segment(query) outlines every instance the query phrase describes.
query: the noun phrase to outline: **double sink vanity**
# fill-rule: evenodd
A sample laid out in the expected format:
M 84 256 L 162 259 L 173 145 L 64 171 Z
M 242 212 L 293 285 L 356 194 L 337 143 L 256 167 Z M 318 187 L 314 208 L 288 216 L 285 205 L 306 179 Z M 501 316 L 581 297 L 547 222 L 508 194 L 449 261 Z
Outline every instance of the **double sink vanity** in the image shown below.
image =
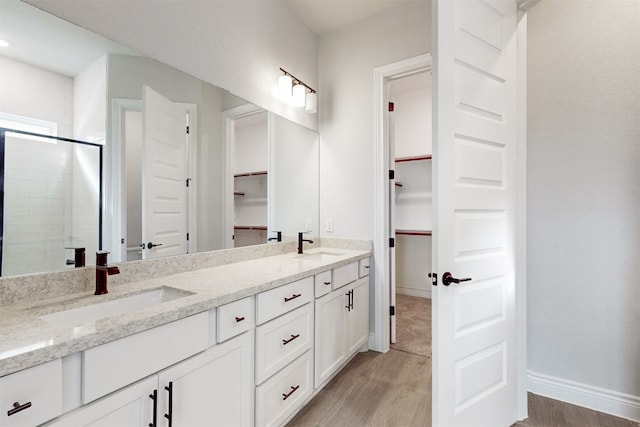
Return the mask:
M 95 295 L 87 282 L 83 292 L 68 292 L 60 296 L 38 295 L 39 285 L 29 283 L 29 276 L 22 277 L 20 284 L 29 294 L 0 308 L 0 425 L 5 426 L 260 426 L 281 425 L 293 417 L 359 350 L 367 350 L 369 335 L 369 266 L 371 251 L 370 242 L 333 240 L 298 255 L 291 242 L 122 264 L 122 277 L 110 275 L 109 294 Z M 75 275 L 87 277 L 95 270 L 88 267 Z M 154 272 L 156 268 L 171 271 L 166 274 Z M 2 299 L 4 283 L 0 283 L 0 303 Z

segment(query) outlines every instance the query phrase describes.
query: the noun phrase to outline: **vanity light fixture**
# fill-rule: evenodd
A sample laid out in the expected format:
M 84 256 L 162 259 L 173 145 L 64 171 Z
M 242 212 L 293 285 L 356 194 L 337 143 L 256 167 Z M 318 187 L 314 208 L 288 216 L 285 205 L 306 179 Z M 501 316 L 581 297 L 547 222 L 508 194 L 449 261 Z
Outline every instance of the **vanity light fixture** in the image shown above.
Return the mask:
M 293 107 L 304 107 L 307 113 L 317 113 L 317 94 L 315 90 L 282 68 L 279 69 L 285 74 L 279 77 L 279 92 L 286 100 L 287 98 Z

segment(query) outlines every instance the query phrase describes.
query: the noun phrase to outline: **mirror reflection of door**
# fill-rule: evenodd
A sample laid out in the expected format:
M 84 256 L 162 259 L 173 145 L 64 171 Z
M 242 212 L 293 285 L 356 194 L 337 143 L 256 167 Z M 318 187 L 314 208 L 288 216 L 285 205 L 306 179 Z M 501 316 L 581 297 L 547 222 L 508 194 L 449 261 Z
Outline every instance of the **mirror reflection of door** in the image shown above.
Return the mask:
M 187 132 L 188 114 L 185 109 L 145 86 L 142 111 L 127 110 L 124 114 L 124 145 L 126 217 L 123 227 L 127 261 L 152 258 L 163 256 L 186 254 L 188 250 L 187 210 L 188 184 L 188 136 Z

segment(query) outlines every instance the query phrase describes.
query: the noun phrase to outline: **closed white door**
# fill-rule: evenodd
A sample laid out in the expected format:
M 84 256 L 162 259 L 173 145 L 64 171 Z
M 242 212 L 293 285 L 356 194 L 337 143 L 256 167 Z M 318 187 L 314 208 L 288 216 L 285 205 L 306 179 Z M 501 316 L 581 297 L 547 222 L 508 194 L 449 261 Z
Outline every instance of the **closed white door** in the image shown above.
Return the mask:
M 434 269 L 438 274 L 438 286 L 434 288 L 433 323 L 433 425 L 451 427 L 463 426 L 492 427 L 508 426 L 517 420 L 517 368 L 515 256 L 514 252 L 516 201 L 516 2 L 512 0 L 443 0 L 436 3 L 437 22 L 434 76 L 435 80 L 434 139 L 435 178 Z M 442 279 L 446 271 L 455 279 L 472 279 L 444 286 Z
M 186 111 L 148 87 L 144 85 L 143 100 L 143 146 L 142 213 L 143 259 L 187 253 L 187 164 Z

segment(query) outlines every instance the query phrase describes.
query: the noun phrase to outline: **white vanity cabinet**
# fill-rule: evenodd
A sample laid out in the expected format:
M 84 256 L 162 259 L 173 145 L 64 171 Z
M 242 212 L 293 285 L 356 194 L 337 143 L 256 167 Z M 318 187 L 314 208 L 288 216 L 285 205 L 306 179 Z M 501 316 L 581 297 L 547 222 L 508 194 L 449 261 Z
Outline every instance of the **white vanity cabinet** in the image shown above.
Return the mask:
M 312 276 L 257 295 L 256 359 L 256 426 L 271 426 L 280 424 L 293 414 L 313 391 L 313 374 L 312 349 L 314 341 L 313 330 L 314 317 L 313 312 L 314 276 Z
M 355 280 L 315 300 L 315 388 L 319 387 L 333 375 L 355 352 L 368 341 L 368 332 L 369 280 L 367 276 Z M 343 270 L 353 272 L 358 276 L 358 263 L 353 263 Z
M 62 413 L 63 408 L 62 399 L 62 369 L 61 360 L 58 359 L 0 378 L 0 426 L 7 426 L 12 427 L 37 425 Z

